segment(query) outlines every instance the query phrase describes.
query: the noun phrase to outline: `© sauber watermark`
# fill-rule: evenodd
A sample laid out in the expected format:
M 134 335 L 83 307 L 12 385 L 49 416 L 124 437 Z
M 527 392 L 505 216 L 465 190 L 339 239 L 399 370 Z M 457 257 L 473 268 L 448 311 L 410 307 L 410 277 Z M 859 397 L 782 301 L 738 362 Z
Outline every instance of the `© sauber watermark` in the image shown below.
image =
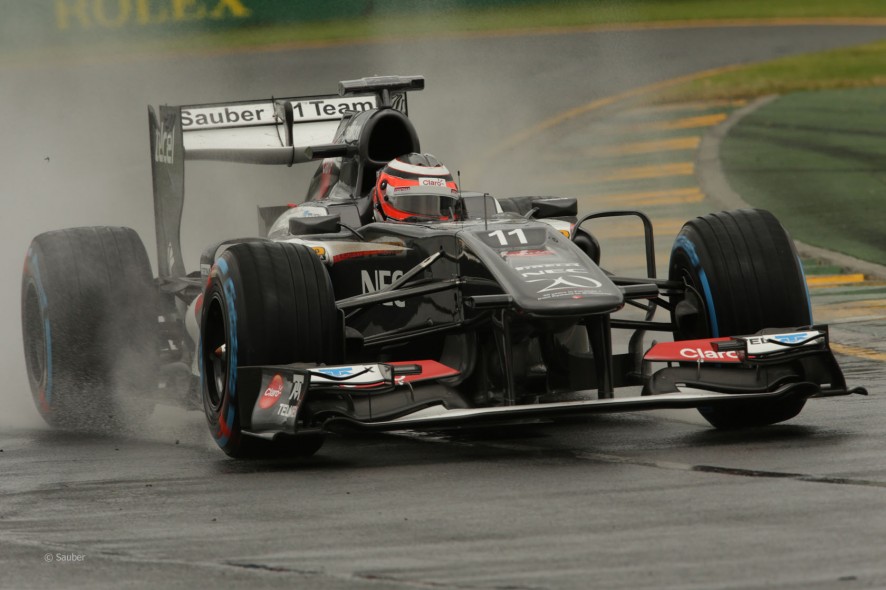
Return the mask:
M 86 561 L 86 555 L 84 554 L 70 552 L 66 553 L 60 552 L 46 552 L 43 557 L 44 562 L 49 563 L 82 563 Z

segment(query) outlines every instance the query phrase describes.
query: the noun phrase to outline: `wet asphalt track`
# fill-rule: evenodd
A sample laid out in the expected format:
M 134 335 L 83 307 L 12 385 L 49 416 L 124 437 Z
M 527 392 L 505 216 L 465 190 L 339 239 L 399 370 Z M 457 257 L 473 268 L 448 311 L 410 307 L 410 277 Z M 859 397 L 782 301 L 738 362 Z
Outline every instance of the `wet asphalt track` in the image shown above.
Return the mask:
M 424 73 L 429 87 L 410 102 L 423 145 L 470 179 L 483 176 L 476 156 L 510 134 L 562 110 L 637 86 L 721 65 L 874 40 L 886 36 L 886 28 L 699 29 L 498 38 L 288 51 L 260 54 L 114 62 L 3 71 L 1 126 L 21 143 L 3 148 L 4 201 L 18 212 L 2 216 L 5 315 L 2 319 L 5 411 L 0 424 L 0 588 L 226 587 L 367 588 L 865 588 L 886 586 L 886 452 L 883 363 L 841 356 L 849 381 L 870 387 L 870 398 L 818 400 L 787 425 L 738 433 L 714 432 L 693 411 L 605 416 L 563 424 L 464 434 L 456 438 L 388 435 L 332 440 L 311 461 L 237 462 L 228 459 L 209 442 L 201 413 L 159 407 L 139 440 L 108 439 L 55 433 L 40 427 L 26 388 L 17 332 L 18 271 L 29 238 L 40 231 L 69 225 L 117 224 L 134 226 L 153 249 L 145 104 L 194 102 L 328 91 L 340 79 L 375 73 Z M 192 180 L 185 226 L 191 261 L 212 237 L 253 233 L 255 205 L 275 203 L 299 192 L 304 173 L 287 170 L 220 170 L 207 166 Z M 886 330 L 882 321 L 838 324 L 833 339 L 870 348 Z M 536 193 L 532 175 L 517 165 L 503 176 L 487 179 L 489 188 L 519 184 Z

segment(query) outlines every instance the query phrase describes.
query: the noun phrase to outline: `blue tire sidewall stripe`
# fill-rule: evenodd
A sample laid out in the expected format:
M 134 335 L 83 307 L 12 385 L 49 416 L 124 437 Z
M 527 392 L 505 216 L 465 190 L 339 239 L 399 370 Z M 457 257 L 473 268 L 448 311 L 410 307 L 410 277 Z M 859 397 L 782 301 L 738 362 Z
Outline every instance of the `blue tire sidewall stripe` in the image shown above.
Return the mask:
M 695 271 L 697 272 L 705 300 L 709 319 L 711 327 L 712 337 L 720 337 L 716 311 L 713 300 L 711 288 L 705 271 L 701 264 L 695 245 L 686 235 L 682 234 L 676 238 L 672 251 L 672 254 L 678 250 L 682 249 L 687 255 Z
M 235 306 L 236 294 L 233 280 L 229 275 L 229 267 L 225 258 L 219 258 L 214 265 L 218 271 L 217 275 L 225 295 L 229 325 L 228 346 L 226 353 L 229 363 L 227 394 L 222 407 L 219 411 L 219 421 L 224 420 L 228 431 L 234 435 L 234 422 L 237 416 L 236 397 L 238 338 L 237 340 L 237 314 Z M 218 446 L 224 448 L 231 440 L 227 434 L 214 438 Z M 205 378 L 203 374 L 205 370 L 201 361 L 201 379 Z
M 798 255 L 797 260 L 798 266 L 800 270 L 801 277 L 805 292 L 808 312 L 809 321 L 810 325 L 814 324 L 813 314 L 812 311 L 811 296 L 802 261 Z

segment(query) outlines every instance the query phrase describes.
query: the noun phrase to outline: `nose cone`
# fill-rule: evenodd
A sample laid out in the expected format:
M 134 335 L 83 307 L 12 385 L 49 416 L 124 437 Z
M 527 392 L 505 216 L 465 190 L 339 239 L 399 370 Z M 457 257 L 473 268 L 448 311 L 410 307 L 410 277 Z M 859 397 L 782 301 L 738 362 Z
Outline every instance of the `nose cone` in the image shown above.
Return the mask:
M 624 305 L 624 294 L 585 253 L 567 238 L 545 223 L 504 223 L 475 227 L 463 232 L 465 247 L 481 259 L 495 279 L 513 299 L 515 306 L 534 316 L 580 316 L 615 312 Z

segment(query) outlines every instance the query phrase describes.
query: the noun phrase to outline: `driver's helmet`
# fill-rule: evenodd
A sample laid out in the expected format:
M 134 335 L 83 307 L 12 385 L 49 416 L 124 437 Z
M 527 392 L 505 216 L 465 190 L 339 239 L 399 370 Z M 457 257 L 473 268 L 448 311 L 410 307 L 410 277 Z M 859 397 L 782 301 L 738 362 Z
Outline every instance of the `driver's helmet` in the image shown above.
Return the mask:
M 461 208 L 458 196 L 458 189 L 448 169 L 430 154 L 411 153 L 399 157 L 389 162 L 378 174 L 373 194 L 373 200 L 377 218 L 381 220 L 404 221 L 445 221 L 461 219 Z

